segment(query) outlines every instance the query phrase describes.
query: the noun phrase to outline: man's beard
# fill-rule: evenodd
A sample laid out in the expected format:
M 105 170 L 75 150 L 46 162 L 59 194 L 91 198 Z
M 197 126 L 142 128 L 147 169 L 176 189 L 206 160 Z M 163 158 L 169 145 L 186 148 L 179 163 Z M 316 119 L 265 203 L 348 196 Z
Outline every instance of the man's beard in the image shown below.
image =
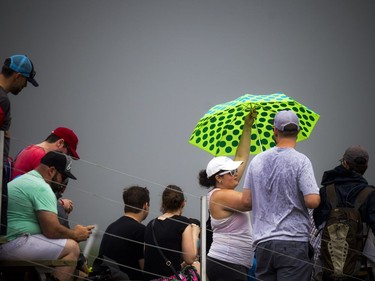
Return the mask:
M 66 186 L 66 184 L 62 183 L 58 183 L 57 180 L 57 175 L 55 175 L 51 180 L 49 183 L 50 186 L 54 193 L 61 193 L 65 190 Z
M 16 82 L 18 83 L 15 83 L 9 91 L 10 92 L 14 95 L 17 95 L 26 87 L 27 83 L 26 81 L 24 84 L 19 83 L 21 82 Z
M 12 93 L 12 94 L 17 96 L 23 89 L 25 87 L 21 86 L 17 85 L 18 86 L 12 87 L 14 88 L 9 91 Z
M 10 91 L 13 95 L 17 96 L 21 91 L 23 89 L 15 89 L 11 91 Z

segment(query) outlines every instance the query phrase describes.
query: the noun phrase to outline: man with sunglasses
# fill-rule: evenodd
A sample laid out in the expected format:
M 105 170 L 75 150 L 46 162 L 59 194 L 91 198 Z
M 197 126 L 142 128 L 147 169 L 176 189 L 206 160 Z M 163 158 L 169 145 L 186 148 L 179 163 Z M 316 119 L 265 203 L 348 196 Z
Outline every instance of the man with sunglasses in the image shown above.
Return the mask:
M 56 260 L 77 260 L 80 252 L 78 242 L 87 240 L 92 232 L 93 226 L 86 226 L 78 225 L 71 229 L 64 226 L 59 223 L 57 213 L 57 205 L 55 191 L 68 178 L 76 180 L 76 178 L 71 172 L 72 161 L 71 157 L 59 152 L 51 151 L 44 156 L 37 168 L 15 179 L 9 183 L 9 200 L 8 227 L 7 238 L 8 242 L 0 246 L 0 260 Z M 53 275 L 60 280 L 70 280 L 75 269 L 75 266 L 58 267 Z
M 295 150 L 297 138 L 300 129 L 298 116 L 293 111 L 283 110 L 276 114 L 274 120 L 274 134 L 276 146 L 255 156 L 249 165 L 245 180 L 242 198 L 243 204 L 252 208 L 253 240 L 256 250 L 257 263 L 255 273 L 257 279 L 267 281 L 285 280 L 296 281 L 310 281 L 312 272 L 312 257 L 309 252 L 309 243 L 311 223 L 308 208 L 313 209 L 318 207 L 320 202 L 319 189 L 314 174 L 311 162 L 305 155 Z
M 30 59 L 24 55 L 14 55 L 6 58 L 1 69 L 0 76 L 0 130 L 4 132 L 3 167 L 2 187 L 1 222 L 0 234 L 6 234 L 6 218 L 7 202 L 6 198 L 7 194 L 7 187 L 6 185 L 9 180 L 10 176 L 8 172 L 7 165 L 10 143 L 10 135 L 9 131 L 11 124 L 11 106 L 8 93 L 12 93 L 13 95 L 17 95 L 26 87 L 28 82 L 37 87 L 39 86 L 34 78 L 36 73 Z

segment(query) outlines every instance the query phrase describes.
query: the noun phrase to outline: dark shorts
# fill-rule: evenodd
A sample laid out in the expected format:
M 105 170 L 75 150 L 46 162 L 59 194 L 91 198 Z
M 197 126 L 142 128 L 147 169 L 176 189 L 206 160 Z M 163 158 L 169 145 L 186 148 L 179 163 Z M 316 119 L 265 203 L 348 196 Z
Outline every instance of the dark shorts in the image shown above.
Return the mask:
M 256 252 L 257 262 L 256 271 L 256 278 L 265 281 L 310 281 L 313 267 L 312 261 L 309 256 L 309 242 L 288 241 L 278 240 L 270 240 L 257 245 Z
M 209 281 L 229 281 L 227 280 L 236 281 L 246 281 L 249 270 L 250 269 L 242 265 L 234 264 L 212 258 L 207 256 L 206 272 Z

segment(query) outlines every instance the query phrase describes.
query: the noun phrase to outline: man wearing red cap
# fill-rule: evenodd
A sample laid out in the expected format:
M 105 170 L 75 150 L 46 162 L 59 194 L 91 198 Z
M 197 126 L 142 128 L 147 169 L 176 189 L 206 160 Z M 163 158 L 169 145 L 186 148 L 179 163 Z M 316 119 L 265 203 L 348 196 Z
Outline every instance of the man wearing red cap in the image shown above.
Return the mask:
M 75 159 L 79 159 L 79 156 L 76 151 L 78 143 L 78 138 L 74 132 L 70 129 L 63 127 L 59 127 L 54 130 L 51 133 L 44 141 L 38 144 L 34 144 L 27 147 L 20 152 L 16 157 L 14 161 L 12 174 L 11 178 L 13 179 L 27 172 L 36 168 L 39 164 L 41 159 L 47 152 L 52 151 L 59 151 L 71 156 Z
M 79 155 L 76 151 L 78 143 L 78 138 L 74 132 L 71 129 L 63 127 L 59 127 L 54 130 L 51 133 L 44 141 L 38 144 L 34 144 L 27 147 L 20 152 L 16 157 L 14 161 L 12 172 L 11 179 L 15 179 L 15 178 L 36 168 L 40 163 L 40 161 L 44 155 L 50 151 L 57 151 L 62 152 L 70 156 L 74 159 L 79 159 Z M 67 214 L 63 216 L 63 221 L 66 221 L 67 215 L 72 211 L 73 207 L 73 202 L 68 199 L 60 199 L 59 202 L 63 207 Z

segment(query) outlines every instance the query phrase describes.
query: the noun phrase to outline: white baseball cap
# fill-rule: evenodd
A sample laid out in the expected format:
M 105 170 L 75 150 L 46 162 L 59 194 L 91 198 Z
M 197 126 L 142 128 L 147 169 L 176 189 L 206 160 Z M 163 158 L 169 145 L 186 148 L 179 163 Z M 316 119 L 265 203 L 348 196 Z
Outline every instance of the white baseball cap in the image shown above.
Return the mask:
M 234 161 L 230 158 L 225 156 L 220 156 L 213 158 L 208 164 L 206 169 L 207 177 L 209 178 L 220 171 L 229 171 L 237 169 L 243 162 L 244 161 Z

